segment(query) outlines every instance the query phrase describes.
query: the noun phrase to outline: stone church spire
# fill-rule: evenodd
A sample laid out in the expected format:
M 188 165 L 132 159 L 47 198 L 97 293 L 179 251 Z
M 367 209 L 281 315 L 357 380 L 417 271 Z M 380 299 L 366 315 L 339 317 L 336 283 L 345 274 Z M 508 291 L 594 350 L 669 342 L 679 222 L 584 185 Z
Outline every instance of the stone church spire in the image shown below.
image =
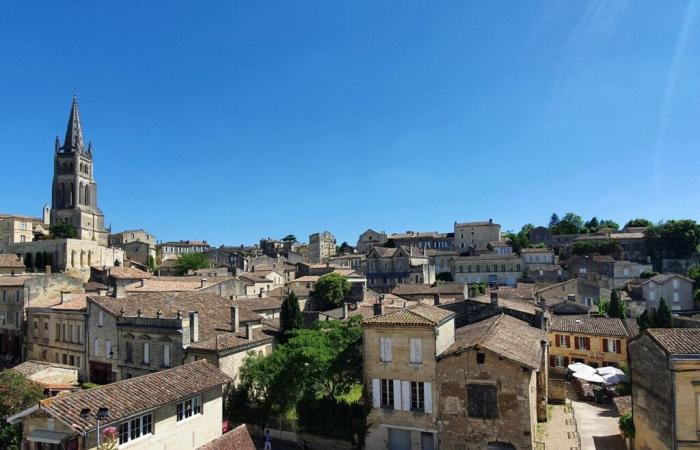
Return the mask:
M 64 152 L 75 152 L 84 153 L 84 143 L 82 130 L 80 120 L 78 104 L 76 94 L 73 98 L 70 114 L 65 137 L 64 142 L 62 147 Z

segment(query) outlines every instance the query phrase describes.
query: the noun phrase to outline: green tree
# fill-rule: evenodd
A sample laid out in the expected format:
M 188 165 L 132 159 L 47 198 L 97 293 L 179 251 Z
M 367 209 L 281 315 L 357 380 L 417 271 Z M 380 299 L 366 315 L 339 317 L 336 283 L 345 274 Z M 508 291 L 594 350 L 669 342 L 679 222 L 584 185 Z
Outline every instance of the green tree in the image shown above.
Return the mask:
M 608 255 L 618 259 L 623 250 L 620 244 L 613 239 L 586 239 L 584 240 L 578 240 L 571 244 L 569 249 L 572 254 L 579 255 L 593 254 Z
M 659 306 L 656 312 L 654 324 L 655 328 L 672 328 L 672 319 L 670 311 L 667 306 L 665 300 L 661 297 L 659 304 Z
M 696 288 L 700 288 L 700 264 L 695 263 L 697 264 L 692 264 L 688 269 L 688 274 L 687 272 L 688 277 L 693 279 L 694 281 L 694 287 Z
M 441 272 L 436 274 L 436 280 L 439 281 L 452 282 L 453 278 L 451 272 Z
M 694 291 L 694 300 L 696 304 L 696 308 L 698 303 L 699 305 L 700 303 L 700 288 Z
M 210 267 L 210 263 L 208 258 L 202 253 L 191 253 L 187 254 L 180 254 L 176 262 L 175 267 L 176 272 L 180 275 L 184 275 L 190 270 L 194 270 L 206 268 Z
M 580 216 L 570 212 L 565 214 L 563 218 L 552 228 L 552 234 L 575 234 L 580 233 L 584 226 L 583 220 Z
M 282 239 L 283 242 L 296 242 L 297 240 L 296 236 L 293 234 L 289 234 L 283 238 Z
M 510 241 L 510 245 L 513 247 L 513 251 L 520 252 L 521 249 L 530 247 L 532 244 L 529 235 L 534 228 L 533 224 L 525 224 L 518 233 L 510 232 L 506 232 L 506 238 Z
M 351 288 L 349 281 L 341 274 L 332 272 L 320 277 L 316 283 L 314 288 L 313 295 L 317 301 L 321 310 L 325 310 L 335 308 L 341 306 L 349 295 Z
M 39 402 L 44 397 L 42 386 L 26 378 L 19 373 L 12 370 L 5 370 L 0 373 L 0 448 L 9 448 L 19 449 L 22 441 L 22 429 L 21 424 L 10 425 L 5 419 L 20 412 Z
M 59 239 L 64 238 L 77 238 L 77 231 L 74 225 L 70 223 L 67 219 L 64 219 L 59 221 L 55 224 L 50 227 L 50 232 L 54 237 Z
M 625 308 L 622 301 L 620 300 L 618 292 L 615 288 L 612 291 L 607 313 L 608 317 L 624 319 L 625 317 Z
M 633 219 L 629 221 L 625 224 L 625 228 L 634 227 L 649 227 L 653 225 L 652 222 L 646 219 L 640 218 L 636 218 L 638 219 Z
M 156 262 L 154 257 L 153 256 L 149 256 L 147 260 L 147 265 L 150 272 L 156 272 L 157 268 Z
M 596 232 L 599 228 L 600 227 L 598 219 L 594 216 L 591 220 L 587 221 L 584 225 L 584 227 L 588 229 L 588 232 Z
M 610 219 L 600 220 L 598 230 L 602 230 L 605 229 L 609 230 L 614 231 L 619 229 L 619 225 L 618 223 Z
M 619 427 L 621 432 L 623 436 L 630 439 L 634 438 L 635 434 L 634 422 L 633 419 L 632 412 L 627 412 L 620 416 L 619 423 Z
M 303 318 L 300 309 L 297 296 L 292 290 L 281 305 L 280 320 L 280 327 L 285 340 L 289 332 L 303 327 Z
M 599 314 L 604 315 L 608 315 L 609 311 L 610 304 L 610 300 L 605 298 L 600 298 L 596 303 L 598 310 Z
M 337 253 L 340 254 L 349 253 L 353 253 L 354 249 L 353 247 L 346 242 L 342 242 L 340 246 L 337 247 Z
M 646 308 L 643 312 L 636 320 L 639 327 L 640 331 L 644 331 L 645 329 L 650 328 L 653 326 L 653 320 L 652 320 L 650 311 Z
M 327 321 L 319 322 L 311 329 L 300 329 L 295 331 L 293 336 L 284 346 L 288 361 L 302 373 L 306 384 L 305 389 L 318 395 L 336 400 L 341 396 L 348 394 L 352 387 L 362 382 L 362 356 L 360 347 L 362 334 L 361 324 L 361 317 L 356 316 L 347 321 Z
M 700 242 L 700 226 L 693 220 L 671 220 L 648 228 L 645 233 L 647 246 L 649 252 L 656 269 L 660 268 L 662 258 L 688 258 L 696 251 Z
M 639 277 L 642 279 L 647 279 L 652 277 L 658 275 L 658 272 L 652 271 L 648 271 L 644 270 L 646 271 L 641 272 Z

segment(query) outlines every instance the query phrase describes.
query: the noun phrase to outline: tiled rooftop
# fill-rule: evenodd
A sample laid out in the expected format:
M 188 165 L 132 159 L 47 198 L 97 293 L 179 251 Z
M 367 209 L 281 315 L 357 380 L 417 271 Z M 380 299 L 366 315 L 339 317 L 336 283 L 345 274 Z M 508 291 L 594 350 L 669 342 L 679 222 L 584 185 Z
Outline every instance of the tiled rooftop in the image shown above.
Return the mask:
M 700 354 L 700 328 L 673 328 L 665 329 L 656 328 L 646 330 L 651 337 L 670 355 L 696 355 Z
M 628 334 L 621 319 L 616 318 L 594 317 L 586 315 L 553 315 L 550 321 L 550 330 L 554 332 L 562 332 L 588 334 L 594 335 L 627 337 Z

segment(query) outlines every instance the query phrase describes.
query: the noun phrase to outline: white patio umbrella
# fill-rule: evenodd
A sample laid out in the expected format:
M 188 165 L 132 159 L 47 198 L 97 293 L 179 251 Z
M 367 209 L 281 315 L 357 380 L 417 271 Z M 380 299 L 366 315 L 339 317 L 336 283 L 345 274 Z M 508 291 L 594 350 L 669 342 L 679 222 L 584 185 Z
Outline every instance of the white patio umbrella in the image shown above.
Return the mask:
M 592 367 L 582 363 L 578 362 L 571 364 L 567 366 L 568 369 L 575 373 L 590 373 L 595 374 L 596 370 Z
M 606 382 L 604 378 L 597 374 L 593 372 L 592 373 L 584 372 L 576 372 L 572 375 L 575 377 L 591 383 L 604 383 Z
M 625 374 L 621 369 L 611 366 L 605 366 L 607 367 L 602 367 L 597 369 L 596 371 L 599 375 L 603 376 L 608 375 L 625 375 Z
M 605 374 L 600 376 L 605 380 L 605 382 L 609 384 L 618 384 L 623 382 L 627 380 L 627 377 L 623 374 Z

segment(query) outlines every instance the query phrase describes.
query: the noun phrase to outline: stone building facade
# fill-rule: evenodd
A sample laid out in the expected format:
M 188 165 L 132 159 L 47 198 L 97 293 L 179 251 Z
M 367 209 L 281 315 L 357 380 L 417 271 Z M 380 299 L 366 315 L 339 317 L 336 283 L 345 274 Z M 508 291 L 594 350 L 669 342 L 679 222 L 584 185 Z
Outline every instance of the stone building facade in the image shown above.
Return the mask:
M 391 248 L 375 246 L 367 256 L 366 265 L 366 276 L 368 288 L 381 293 L 388 293 L 399 284 L 405 283 L 412 284 L 432 284 L 435 280 L 435 266 L 431 264 L 428 256 L 421 250 L 413 247 L 407 247 Z
M 677 274 L 659 274 L 648 279 L 641 283 L 642 291 L 642 295 L 647 308 L 658 308 L 661 298 L 663 298 L 667 306 L 671 311 L 686 310 L 690 310 L 694 309 L 693 291 L 693 279 Z
M 198 253 L 203 253 L 209 251 L 210 247 L 206 241 L 186 240 L 176 241 L 164 242 L 157 244 L 156 249 L 159 261 L 164 261 L 178 258 L 181 254 Z
M 594 317 L 587 315 L 552 315 L 548 335 L 550 350 L 549 367 L 567 367 L 570 363 L 580 362 L 593 367 L 613 366 L 618 367 L 627 366 L 627 347 L 628 333 L 621 319 L 600 317 Z
M 379 232 L 369 229 L 363 233 L 359 236 L 356 248 L 357 252 L 361 254 L 365 254 L 369 252 L 373 246 L 377 245 L 381 245 L 385 244 L 388 238 L 386 232 Z
M 582 305 L 589 306 L 594 306 L 602 298 L 610 299 L 611 290 L 601 286 L 597 283 L 580 278 L 576 278 L 543 287 L 536 291 L 535 297 L 538 302 L 550 302 L 554 300 L 567 300 L 571 299 Z
M 28 217 L 12 215 L 0 215 L 0 254 L 8 252 L 13 244 L 18 243 L 31 242 L 33 239 L 33 219 Z
M 490 242 L 497 242 L 501 240 L 500 232 L 501 228 L 499 224 L 495 224 L 490 218 L 488 221 L 480 222 L 454 223 L 454 250 L 463 253 L 468 252 L 470 248 L 475 248 L 479 246 L 486 246 Z
M 514 254 L 498 254 L 493 253 L 474 256 L 462 256 L 454 257 L 450 259 L 452 277 L 453 281 L 463 283 L 470 283 L 479 282 L 502 285 L 512 286 L 516 285 L 517 281 L 523 277 L 523 260 L 521 256 Z
M 632 405 L 635 434 L 633 444 L 635 449 L 644 450 L 690 449 L 700 447 L 700 437 L 698 433 L 700 426 L 700 328 L 677 328 L 675 329 L 648 329 L 629 342 L 632 397 Z
M 309 237 L 308 252 L 308 258 L 310 263 L 314 264 L 327 262 L 330 257 L 336 254 L 336 239 L 331 233 L 327 231 L 311 234 Z

